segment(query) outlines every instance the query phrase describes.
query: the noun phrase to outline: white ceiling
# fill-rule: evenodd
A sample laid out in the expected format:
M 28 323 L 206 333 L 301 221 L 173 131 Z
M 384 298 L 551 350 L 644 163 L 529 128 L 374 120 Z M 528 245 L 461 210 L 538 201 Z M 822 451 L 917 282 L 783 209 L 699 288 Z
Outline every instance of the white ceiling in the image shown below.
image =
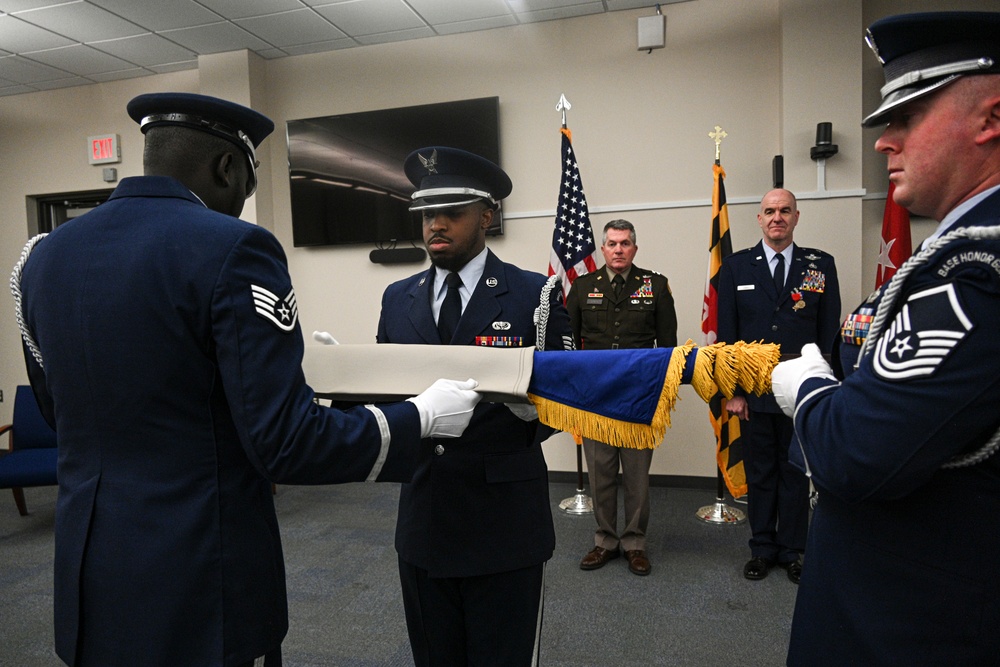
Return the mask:
M 628 9 L 650 8 L 680 0 L 493 0 L 0 0 L 0 96 L 54 89 L 196 68 L 198 55 L 247 49 L 267 59 L 486 29 Z

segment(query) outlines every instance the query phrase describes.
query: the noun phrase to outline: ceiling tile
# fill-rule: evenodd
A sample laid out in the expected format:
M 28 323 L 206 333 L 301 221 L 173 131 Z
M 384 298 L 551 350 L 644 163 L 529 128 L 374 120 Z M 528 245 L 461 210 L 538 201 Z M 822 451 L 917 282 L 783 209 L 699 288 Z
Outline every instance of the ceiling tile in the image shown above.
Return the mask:
M 349 35 L 353 36 L 380 33 L 384 33 L 425 27 L 425 22 L 408 7 L 399 0 L 355 0 L 351 2 L 345 2 L 314 7 L 315 11 L 331 21 L 335 25 Z
M 198 65 L 197 59 L 186 61 L 182 61 L 174 63 L 167 63 L 148 66 L 147 69 L 157 73 L 163 73 L 187 70 L 196 69 Z
M 519 13 L 516 15 L 520 21 L 524 23 L 545 21 L 569 18 L 591 14 L 602 13 L 604 9 L 602 2 L 589 2 Z
M 254 50 L 265 49 L 271 46 L 233 23 L 220 22 L 215 24 L 167 31 L 160 33 L 165 37 L 199 54 L 210 54 L 245 49 Z
M 72 2 L 75 2 L 79 0 L 0 0 L 0 11 L 8 13 L 12 13 L 29 9 L 34 9 Z
M 0 96 L 7 96 L 35 92 L 37 89 L 19 84 L 18 85 L 6 86 L 0 86 Z
M 182 61 L 196 60 L 195 53 L 164 38 L 150 33 L 119 39 L 89 43 L 89 46 L 127 61 L 136 65 L 145 66 Z
M 227 19 L 232 19 L 266 15 L 296 9 L 302 8 L 303 4 L 297 0 L 198 0 L 204 5 Z
M 81 44 L 37 52 L 29 54 L 31 60 L 55 67 L 74 74 L 84 76 L 100 72 L 119 70 L 134 67 L 134 64 L 125 61 L 103 52 Z
M 67 77 L 67 72 L 39 63 L 32 61 L 20 56 L 7 56 L 0 59 L 0 78 L 17 83 L 31 84 L 41 81 L 53 80 Z
M 118 38 L 147 32 L 140 27 L 92 4 L 81 2 L 71 3 L 22 12 L 16 16 L 33 24 L 81 42 Z
M 345 36 L 345 38 L 332 41 L 284 47 L 282 50 L 293 56 L 337 50 L 357 46 L 358 42 L 351 38 Z
M 512 15 L 502 16 L 435 25 L 435 31 L 439 34 L 453 34 L 465 32 L 471 32 L 511 26 L 517 24 L 516 18 Z
M 149 31 L 158 31 L 209 24 L 220 21 L 220 16 L 192 0 L 171 0 L 167 2 L 163 0 L 88 0 L 92 3 L 116 14 Z
M 415 39 L 435 36 L 434 31 L 429 27 L 406 30 L 370 35 L 363 35 L 355 37 L 357 41 L 363 44 L 368 45 Z
M 65 78 L 49 81 L 37 82 L 33 84 L 33 87 L 39 90 L 51 90 L 95 83 L 90 79 L 78 76 Z
M 98 82 L 103 82 L 148 76 L 149 74 L 148 70 L 141 68 L 133 68 L 124 70 L 108 72 L 90 75 L 87 77 Z
M 14 16 L 0 16 L 0 42 L 5 50 L 14 53 L 52 48 L 73 44 L 72 40 L 26 22 Z
M 331 40 L 344 37 L 344 33 L 315 14 L 311 9 L 304 8 L 292 11 L 245 19 L 235 19 L 235 23 L 272 45 L 278 47 Z
M 426 21 L 432 25 L 508 15 L 511 13 L 504 0 L 477 0 L 473 2 L 466 0 L 408 0 L 409 5 Z

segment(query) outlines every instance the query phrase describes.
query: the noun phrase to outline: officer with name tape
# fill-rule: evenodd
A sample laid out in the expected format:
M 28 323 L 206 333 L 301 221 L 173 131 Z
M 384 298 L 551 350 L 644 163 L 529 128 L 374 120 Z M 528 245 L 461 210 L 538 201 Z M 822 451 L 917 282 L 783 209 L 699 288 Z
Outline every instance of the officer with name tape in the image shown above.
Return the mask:
M 538 660 L 545 564 L 553 554 L 555 538 L 548 492 L 547 470 L 540 442 L 553 431 L 540 424 L 532 405 L 478 404 L 469 427 L 459 441 L 423 440 L 417 474 L 401 489 L 396 539 L 405 614 L 416 667 L 464 665 L 533 665 Z M 535 309 L 548 310 L 544 339 L 544 350 L 572 349 L 572 338 L 558 283 L 500 260 L 486 245 L 486 233 L 502 200 L 512 191 L 511 180 L 501 168 L 480 156 L 458 149 L 438 146 L 419 149 L 406 158 L 403 171 L 415 187 L 410 208 L 422 217 L 423 237 L 432 262 L 430 268 L 389 286 L 384 292 L 377 337 L 378 343 L 536 347 Z
M 317 406 L 302 373 L 303 343 L 295 297 L 282 248 L 271 232 L 236 218 L 256 186 L 256 149 L 273 128 L 273 121 L 253 110 L 215 97 L 184 93 L 153 93 L 133 98 L 126 109 L 144 133 L 144 176 L 124 178 L 106 203 L 26 245 L 11 281 L 31 385 L 46 418 L 57 432 L 59 489 L 55 525 L 54 630 L 57 655 L 73 667 L 141 666 L 278 667 L 288 620 L 283 557 L 271 482 L 313 484 L 358 481 L 408 481 L 415 467 L 422 436 L 459 436 L 478 401 L 473 381 L 440 381 L 409 402 L 335 410 Z
M 895 201 L 914 214 L 941 221 L 919 251 L 847 318 L 843 326 L 837 372 L 809 345 L 799 359 L 778 364 L 772 375 L 774 393 L 784 412 L 792 416 L 805 464 L 820 494 L 809 535 L 808 556 L 795 606 L 788 659 L 789 665 L 996 665 L 1000 654 L 1000 581 L 993 570 L 1000 553 L 1000 454 L 1000 356 L 996 351 L 1000 322 L 1000 13 L 951 12 L 891 16 L 871 24 L 867 41 L 883 66 L 886 80 L 880 106 L 862 122 L 868 128 L 887 124 L 874 147 L 886 156 L 889 178 L 895 185 Z
M 566 302 L 577 345 L 582 349 L 617 349 L 671 347 L 677 346 L 677 321 L 673 297 L 666 277 L 656 272 L 637 267 L 633 263 L 637 250 L 635 227 L 629 220 L 610 220 L 604 227 L 601 248 L 605 261 L 605 267 L 575 279 Z M 594 536 L 594 546 L 581 558 L 580 569 L 597 570 L 624 552 L 630 573 L 640 576 L 648 575 L 652 567 L 647 552 L 647 531 L 650 517 L 649 474 L 654 450 L 612 446 L 590 438 L 583 438 L 582 445 L 587 462 L 588 476 L 594 498 L 594 511 L 597 527 Z M 622 476 L 624 519 L 622 529 L 618 530 L 618 476 L 620 467 Z

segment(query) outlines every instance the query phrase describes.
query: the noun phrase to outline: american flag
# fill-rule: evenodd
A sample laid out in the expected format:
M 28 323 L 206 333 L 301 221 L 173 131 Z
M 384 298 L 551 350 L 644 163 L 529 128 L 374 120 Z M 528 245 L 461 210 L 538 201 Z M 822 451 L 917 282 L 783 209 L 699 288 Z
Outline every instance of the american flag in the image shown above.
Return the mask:
M 548 275 L 557 275 L 561 281 L 564 301 L 572 283 L 578 277 L 596 270 L 596 246 L 578 166 L 571 143 L 571 133 L 565 126 L 562 130 L 562 176 L 556 213 Z

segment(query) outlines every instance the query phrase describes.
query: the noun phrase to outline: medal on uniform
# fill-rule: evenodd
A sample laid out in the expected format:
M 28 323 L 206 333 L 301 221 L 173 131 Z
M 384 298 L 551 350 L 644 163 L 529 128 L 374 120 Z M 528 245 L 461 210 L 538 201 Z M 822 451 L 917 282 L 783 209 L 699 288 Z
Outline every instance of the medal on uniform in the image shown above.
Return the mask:
M 805 303 L 801 290 L 798 288 L 794 288 L 791 292 L 791 299 L 795 302 L 793 306 L 793 310 L 800 310 L 805 307 Z

